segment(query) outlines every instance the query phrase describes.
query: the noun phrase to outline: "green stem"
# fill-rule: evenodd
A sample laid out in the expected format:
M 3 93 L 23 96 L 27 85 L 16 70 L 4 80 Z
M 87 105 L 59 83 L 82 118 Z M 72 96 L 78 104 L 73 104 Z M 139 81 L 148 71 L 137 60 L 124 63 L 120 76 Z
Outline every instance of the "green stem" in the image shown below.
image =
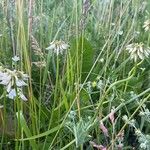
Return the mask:
M 107 95 L 110 90 L 115 86 L 124 82 L 128 81 L 133 78 L 133 77 L 135 73 L 135 67 L 133 73 L 133 74 L 127 78 L 117 81 L 111 84 L 108 89 L 107 89 L 105 93 L 100 101 L 99 106 L 98 104 L 97 110 L 94 116 L 94 120 L 96 118 L 99 112 L 100 108 L 103 103 L 103 102 Z
M 54 115 L 54 111 L 56 103 L 57 97 L 58 84 L 59 80 L 59 56 L 58 54 L 57 58 L 56 62 L 57 60 L 56 64 L 57 62 L 56 67 L 56 79 L 55 86 L 54 95 L 54 99 L 53 106 L 51 112 L 51 117 L 49 122 L 48 131 L 50 129 L 53 119 Z M 45 149 L 45 145 L 46 143 L 47 137 L 46 137 L 43 148 L 43 150 Z
M 73 140 L 64 147 L 59 150 L 64 150 L 68 148 L 68 147 L 74 143 L 75 143 L 76 140 L 75 139 Z

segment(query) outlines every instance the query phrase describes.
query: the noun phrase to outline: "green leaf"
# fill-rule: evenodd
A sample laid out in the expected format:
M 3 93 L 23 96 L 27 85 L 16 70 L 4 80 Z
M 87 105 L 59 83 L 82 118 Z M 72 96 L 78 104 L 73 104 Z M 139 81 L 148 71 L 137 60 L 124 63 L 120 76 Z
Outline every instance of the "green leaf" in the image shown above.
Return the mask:
M 32 140 L 46 136 L 48 136 L 50 134 L 55 132 L 61 128 L 61 125 L 59 125 L 47 131 L 37 135 L 33 136 L 28 136 L 28 137 L 23 139 L 19 139 L 19 141 L 23 141 Z
M 95 52 L 93 49 L 91 44 L 90 41 L 89 41 L 84 37 L 82 36 L 78 39 L 76 39 L 76 38 L 71 41 L 71 45 L 70 49 L 73 62 L 75 67 L 78 63 L 78 67 L 82 74 L 81 78 L 82 82 L 85 80 L 93 64 Z M 76 73 L 76 70 L 75 71 Z
M 21 111 L 19 112 L 17 112 L 16 115 L 18 120 L 20 120 L 20 124 L 27 137 L 31 137 L 32 135 L 29 128 L 28 127 L 25 119 Z M 36 150 L 38 149 L 38 147 L 35 141 L 36 140 L 30 140 L 30 143 L 33 149 Z M 16 140 L 18 140 L 17 138 Z
M 94 59 L 94 55 L 95 53 L 90 42 L 85 38 L 84 37 L 82 38 L 81 36 L 79 44 L 79 49 L 81 49 L 83 54 L 82 57 L 82 81 L 84 81 L 88 74 L 93 64 Z

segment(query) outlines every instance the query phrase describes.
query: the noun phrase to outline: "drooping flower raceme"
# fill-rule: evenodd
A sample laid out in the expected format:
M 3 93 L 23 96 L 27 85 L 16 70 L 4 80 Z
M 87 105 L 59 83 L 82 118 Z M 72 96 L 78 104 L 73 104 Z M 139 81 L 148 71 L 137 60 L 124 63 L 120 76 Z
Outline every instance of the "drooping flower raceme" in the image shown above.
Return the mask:
M 135 63 L 138 59 L 138 58 L 142 60 L 149 57 L 150 55 L 150 48 L 149 47 L 145 47 L 143 43 L 133 43 L 131 44 L 126 46 L 126 50 L 128 50 L 130 54 L 131 59 L 134 59 Z
M 146 31 L 150 30 L 150 20 L 146 20 L 144 23 L 143 27 L 145 31 Z
M 65 41 L 59 40 L 60 41 L 57 40 L 52 42 L 51 42 L 49 47 L 46 48 L 46 50 L 54 50 L 52 51 L 58 55 L 61 54 L 63 54 L 63 51 L 68 49 L 69 45 L 64 42 Z
M 2 69 L 1 67 L 0 72 L 0 84 L 3 85 L 4 85 L 5 89 L 6 89 L 8 98 L 13 99 L 17 98 L 15 97 L 17 96 L 23 100 L 26 101 L 27 99 L 24 95 L 22 89 L 22 87 L 27 86 L 27 84 L 28 83 L 24 82 L 28 80 L 28 75 L 23 73 L 23 72 L 16 70 L 10 71 L 12 70 L 6 69 Z

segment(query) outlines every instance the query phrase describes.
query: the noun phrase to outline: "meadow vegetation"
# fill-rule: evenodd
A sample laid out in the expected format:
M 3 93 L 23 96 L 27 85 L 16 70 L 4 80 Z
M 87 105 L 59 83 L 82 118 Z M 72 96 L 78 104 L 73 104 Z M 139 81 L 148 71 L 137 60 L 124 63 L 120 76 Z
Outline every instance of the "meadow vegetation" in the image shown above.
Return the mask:
M 134 149 L 139 150 L 150 150 L 150 63 L 150 0 L 0 0 L 0 149 L 11 150 L 9 149 L 20 150 L 77 150 L 130 150 Z

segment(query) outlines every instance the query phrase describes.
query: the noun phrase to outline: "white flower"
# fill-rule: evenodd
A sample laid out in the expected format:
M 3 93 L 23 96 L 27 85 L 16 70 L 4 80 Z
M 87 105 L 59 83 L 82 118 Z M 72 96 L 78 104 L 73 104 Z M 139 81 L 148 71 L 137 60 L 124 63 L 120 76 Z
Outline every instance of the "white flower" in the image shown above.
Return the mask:
M 115 26 L 115 23 L 111 23 L 112 26 Z
M 103 89 L 104 85 L 103 81 L 101 80 L 99 80 L 97 84 L 98 89 Z
M 118 32 L 118 35 L 123 35 L 123 31 L 122 30 Z
M 27 83 L 24 81 L 28 80 L 28 75 L 23 73 L 23 72 L 16 70 L 10 71 L 12 70 L 6 69 L 0 69 L 0 83 L 2 86 L 3 84 L 7 92 L 7 96 L 11 99 L 15 99 L 15 98 L 17 95 L 17 93 L 19 97 L 23 100 L 27 100 L 23 94 L 22 91 L 22 87 L 27 86 Z
M 128 116 L 126 115 L 125 114 L 122 118 L 123 121 L 128 122 Z
M 22 100 L 27 101 L 27 99 L 23 93 L 21 88 L 20 90 L 19 88 L 18 95 Z
M 21 93 L 19 95 L 22 100 L 27 101 L 27 98 L 23 95 L 25 94 Z
M 1 80 L 0 84 L 4 85 L 8 85 L 11 80 L 11 75 L 10 75 L 7 73 L 0 72 L 0 82 Z
M 46 48 L 46 50 L 53 50 L 55 54 L 56 52 L 57 55 L 62 54 L 63 54 L 63 51 L 67 49 L 68 49 L 69 45 L 64 42 L 65 41 L 59 40 L 61 41 L 56 40 L 56 41 L 51 42 L 49 47 Z
M 131 44 L 126 46 L 126 50 L 128 50 L 130 54 L 131 59 L 134 59 L 135 63 L 136 62 L 138 58 L 142 60 L 148 57 L 149 57 L 150 53 L 150 48 L 149 47 L 145 47 L 143 43 L 133 43 Z
M 147 147 L 147 142 L 146 141 L 142 143 L 141 142 L 140 146 L 142 149 L 146 149 Z
M 141 136 L 142 134 L 140 130 L 141 129 L 136 129 L 135 133 L 137 136 Z
M 16 84 L 18 87 L 27 86 L 27 82 L 26 84 L 23 80 L 17 78 L 16 80 Z
M 5 106 L 2 105 L 0 105 L 0 109 L 1 109 Z
M 15 98 L 17 94 L 16 95 L 16 90 L 15 89 L 11 89 L 7 96 L 11 99 L 15 99 Z
M 150 20 L 146 20 L 144 23 L 143 27 L 145 31 L 146 31 L 150 30 Z
M 12 60 L 15 62 L 17 62 L 21 59 L 19 57 L 15 55 L 13 58 L 12 56 Z
M 104 62 L 104 58 L 102 58 L 98 61 L 102 63 Z

